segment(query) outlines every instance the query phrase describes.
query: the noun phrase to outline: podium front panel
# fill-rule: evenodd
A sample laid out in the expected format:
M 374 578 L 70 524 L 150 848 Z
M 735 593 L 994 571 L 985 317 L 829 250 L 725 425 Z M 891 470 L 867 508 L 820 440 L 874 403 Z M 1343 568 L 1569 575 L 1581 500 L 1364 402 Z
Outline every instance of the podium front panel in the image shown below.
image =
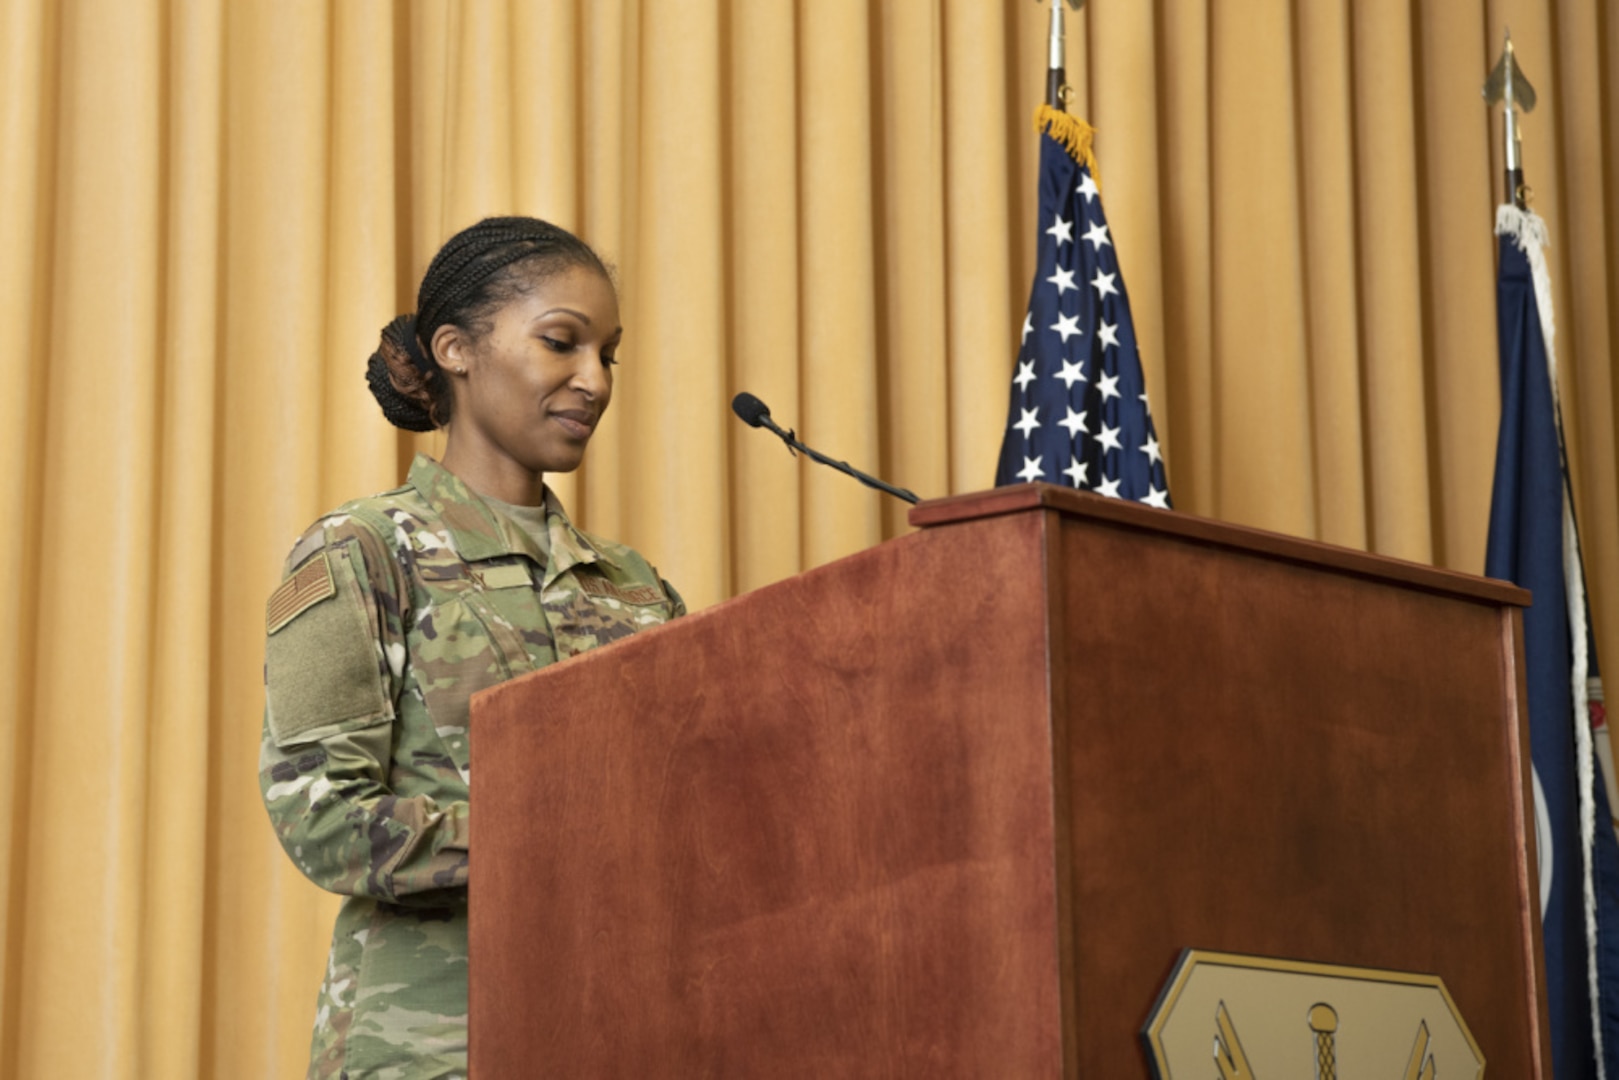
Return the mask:
M 915 534 L 498 688 L 479 700 L 474 723 L 474 851 L 471 870 L 472 1069 L 476 1077 L 543 1075 L 604 1077 L 1061 1076 L 1063 1047 L 1043 558 L 1044 522 L 1035 517 Z

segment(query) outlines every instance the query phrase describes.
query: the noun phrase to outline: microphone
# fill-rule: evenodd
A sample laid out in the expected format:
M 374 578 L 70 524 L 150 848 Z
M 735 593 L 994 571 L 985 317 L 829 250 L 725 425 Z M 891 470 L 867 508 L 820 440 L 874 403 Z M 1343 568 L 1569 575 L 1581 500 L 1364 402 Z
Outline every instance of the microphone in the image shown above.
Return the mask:
M 770 410 L 761 399 L 743 390 L 733 398 L 732 407 L 737 416 L 750 426 L 755 428 L 766 427 L 780 436 L 787 437 L 770 418 Z
M 759 398 L 745 391 L 739 393 L 733 398 L 732 407 L 737 416 L 751 427 L 767 429 L 783 439 L 791 452 L 801 452 L 816 462 L 827 465 L 852 477 L 867 486 L 894 496 L 912 504 L 919 503 L 919 497 L 911 491 L 893 486 L 853 468 L 846 462 L 834 460 L 818 452 L 799 441 L 794 430 L 783 431 L 770 417 L 770 409 Z

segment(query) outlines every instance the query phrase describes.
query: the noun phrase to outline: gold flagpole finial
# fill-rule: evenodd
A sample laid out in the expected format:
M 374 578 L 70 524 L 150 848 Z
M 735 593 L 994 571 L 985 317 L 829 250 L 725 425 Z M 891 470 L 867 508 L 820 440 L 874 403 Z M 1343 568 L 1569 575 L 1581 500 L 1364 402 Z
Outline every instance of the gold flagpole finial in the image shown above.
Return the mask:
M 1537 100 L 1535 91 L 1519 67 L 1508 29 L 1502 54 L 1483 86 L 1483 95 L 1488 105 L 1503 104 L 1505 171 L 1508 198 L 1521 209 L 1526 208 L 1529 191 L 1523 180 L 1521 144 L 1517 119 L 1518 110 L 1528 113 L 1534 109 Z

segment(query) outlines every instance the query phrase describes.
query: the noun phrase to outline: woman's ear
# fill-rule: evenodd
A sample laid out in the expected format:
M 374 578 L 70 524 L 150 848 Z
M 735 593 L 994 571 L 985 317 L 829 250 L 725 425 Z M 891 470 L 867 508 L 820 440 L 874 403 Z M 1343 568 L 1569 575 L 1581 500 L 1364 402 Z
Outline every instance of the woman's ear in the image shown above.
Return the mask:
M 452 375 L 462 376 L 466 374 L 471 351 L 469 344 L 461 330 L 452 324 L 443 324 L 434 332 L 430 346 L 435 360 L 441 369 Z

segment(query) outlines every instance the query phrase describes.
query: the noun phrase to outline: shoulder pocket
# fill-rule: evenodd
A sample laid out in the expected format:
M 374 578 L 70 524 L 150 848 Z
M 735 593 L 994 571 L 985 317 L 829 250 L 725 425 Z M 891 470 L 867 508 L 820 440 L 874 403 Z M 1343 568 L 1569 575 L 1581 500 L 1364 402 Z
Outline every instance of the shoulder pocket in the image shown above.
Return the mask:
M 267 614 L 266 683 L 269 729 L 277 747 L 392 716 L 376 629 L 347 545 L 328 548 L 311 558 L 275 592 Z

